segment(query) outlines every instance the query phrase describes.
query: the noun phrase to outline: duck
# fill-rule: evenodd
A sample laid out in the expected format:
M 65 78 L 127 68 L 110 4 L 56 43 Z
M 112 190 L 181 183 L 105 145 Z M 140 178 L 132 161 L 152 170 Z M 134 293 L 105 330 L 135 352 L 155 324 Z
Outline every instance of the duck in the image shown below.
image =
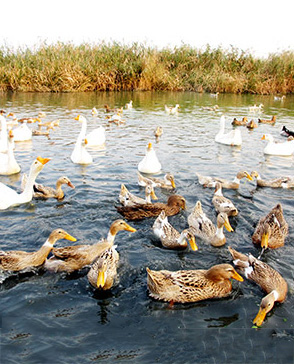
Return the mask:
M 268 312 L 270 312 L 276 302 L 284 302 L 286 298 L 288 290 L 288 286 L 287 283 L 280 273 L 264 262 L 261 261 L 250 254 L 248 256 L 237 251 L 229 246 L 229 251 L 232 256 L 234 265 L 240 269 L 247 278 L 258 284 L 267 295 L 262 299 L 260 305 L 258 313 L 252 322 L 257 326 L 261 326 Z
M 284 101 L 286 97 L 285 95 L 281 96 L 274 96 L 274 101 Z
M 217 98 L 218 98 L 219 92 L 215 92 L 217 93 L 210 93 L 210 97 Z
M 44 167 L 46 163 L 51 160 L 48 158 L 37 157 L 33 162 L 31 166 L 27 182 L 23 192 L 17 193 L 15 190 L 0 182 L 0 210 L 4 210 L 10 207 L 17 206 L 31 201 L 33 197 L 33 188 L 35 180 L 41 171 Z
M 13 149 L 14 147 L 13 133 L 11 129 L 8 134 L 8 139 L 7 146 L 8 144 L 8 149 L 6 153 L 0 153 L 0 175 L 11 175 L 19 173 L 21 169 L 18 163 L 15 158 Z
M 127 108 L 125 109 L 132 109 L 133 107 L 133 102 L 131 99 L 129 103 L 126 103 L 125 107 Z
M 272 179 L 266 180 L 261 178 L 260 174 L 256 171 L 252 171 L 251 174 L 252 178 L 256 178 L 256 182 L 258 187 L 263 187 L 282 188 L 289 188 L 287 184 L 291 179 L 290 177 L 279 177 Z
M 232 130 L 228 133 L 225 133 L 225 117 L 226 116 L 222 115 L 220 121 L 220 129 L 218 133 L 215 137 L 215 142 L 222 144 L 234 146 L 240 146 L 242 143 L 242 138 L 241 133 L 239 129 Z
M 213 105 L 215 106 L 210 107 L 212 106 L 202 106 L 201 109 L 204 110 L 212 111 L 216 111 L 220 108 L 219 107 L 218 105 Z
M 96 289 L 100 289 L 104 291 L 108 290 L 112 288 L 117 278 L 117 268 L 119 260 L 119 254 L 116 249 L 117 245 L 113 245 L 113 246 L 109 248 L 104 251 L 96 258 L 91 267 L 87 275 L 88 280 L 91 285 Z
M 253 119 L 247 123 L 246 126 L 247 128 L 251 130 L 257 128 L 258 126 L 254 121 Z
M 27 122 L 25 120 L 22 124 L 17 127 L 13 129 L 14 139 L 15 142 L 24 142 L 32 140 L 32 130 L 27 126 Z
M 268 143 L 264 149 L 264 154 L 270 155 L 289 156 L 293 154 L 294 152 L 294 140 L 287 141 L 283 142 L 275 142 L 273 136 L 270 134 L 264 134 L 261 139 L 264 140 L 268 141 Z
M 12 128 L 18 125 L 18 120 L 16 116 L 13 112 L 10 112 L 7 116 L 7 117 L 11 117 L 13 119 L 7 120 L 7 127 L 11 129 Z
M 258 122 L 259 123 L 264 123 L 274 125 L 276 121 L 276 117 L 274 114 L 271 119 L 260 119 L 259 117 Z
M 138 171 L 142 173 L 151 174 L 159 173 L 161 169 L 161 164 L 158 159 L 155 150 L 154 150 L 151 142 L 149 142 L 146 151 L 146 153 L 143 159 L 139 162 L 138 167 Z
M 262 249 L 261 255 L 266 248 L 275 249 L 284 246 L 285 239 L 288 234 L 288 224 L 285 219 L 283 213 L 282 205 L 279 203 L 275 206 L 274 206 L 266 216 L 261 218 L 258 223 L 252 236 L 252 242 L 257 245 L 260 245 Z
M 246 125 L 248 121 L 247 117 L 243 117 L 242 120 L 236 120 L 238 119 L 234 118 L 231 124 L 234 126 L 244 126 Z
M 155 194 L 152 184 L 147 184 L 145 188 L 145 199 L 142 198 L 135 195 L 130 192 L 129 191 L 124 184 L 121 184 L 121 188 L 119 196 L 119 200 L 122 205 L 125 206 L 134 206 L 140 204 L 144 204 L 148 203 L 150 204 L 152 203 L 151 198 L 154 200 L 158 200 L 157 196 Z
M 92 116 L 97 116 L 98 115 L 98 111 L 96 107 L 93 107 L 91 111 Z
M 294 136 L 294 131 L 289 130 L 286 126 L 283 126 L 281 130 L 280 134 L 287 137 L 292 136 Z
M 87 139 L 85 138 L 80 139 L 78 138 L 75 144 L 75 146 L 70 158 L 73 163 L 78 164 L 84 165 L 88 165 L 93 163 L 93 159 L 89 152 L 88 152 L 86 148 L 87 144 Z
M 152 176 L 145 177 L 138 172 L 137 171 L 138 180 L 138 184 L 144 188 L 147 184 L 151 184 L 155 187 L 159 187 L 165 189 L 175 189 L 176 187 L 174 178 L 173 174 L 169 173 L 165 174 L 163 180 L 162 178 L 150 177 Z
M 252 176 L 246 171 L 244 170 L 240 170 L 236 175 L 236 176 L 233 181 L 231 181 L 221 178 L 208 176 L 204 176 L 196 172 L 196 174 L 198 178 L 199 183 L 205 187 L 215 188 L 215 186 L 217 182 L 221 183 L 222 187 L 222 188 L 231 189 L 237 189 L 239 188 L 241 179 L 246 178 L 251 181 L 253 180 Z
M 217 212 L 224 212 L 229 216 L 236 216 L 238 215 L 238 211 L 237 209 L 231 200 L 223 196 L 222 191 L 222 185 L 218 182 L 217 181 L 215 188 L 214 197 L 213 195 L 212 202 Z
M 255 103 L 254 106 L 250 106 L 249 108 L 249 112 L 252 113 L 260 113 L 262 110 L 264 106 L 261 102 L 258 107 Z
M 7 131 L 7 124 L 6 119 L 3 114 L 0 114 L 1 131 L 0 132 L 0 152 L 2 153 L 6 153 L 8 148 Z
M 79 114 L 75 118 L 75 120 L 79 121 L 82 123 L 82 127 L 78 138 L 83 139 L 83 138 L 87 139 L 87 143 L 89 147 L 96 146 L 101 146 L 105 144 L 106 139 L 105 132 L 105 128 L 100 125 L 98 128 L 96 128 L 90 132 L 86 135 L 87 127 L 87 120 L 84 116 Z
M 193 232 L 190 231 L 190 229 L 184 229 L 181 233 L 176 230 L 169 222 L 167 217 L 165 211 L 163 210 L 156 219 L 153 224 L 152 229 L 155 236 L 161 240 L 162 246 L 168 249 L 182 250 L 187 248 L 189 243 L 192 250 L 194 251 L 198 250 L 198 249 Z
M 179 110 L 180 106 L 181 105 L 177 104 L 173 107 L 170 107 L 166 105 L 165 104 L 165 109 L 166 113 L 171 114 L 177 114 Z
M 65 184 L 74 189 L 75 187 L 71 182 L 69 178 L 65 176 L 59 177 L 56 183 L 56 188 L 49 187 L 38 183 L 35 183 L 33 187 L 34 188 L 34 192 L 33 197 L 37 199 L 42 199 L 55 198 L 58 200 L 62 200 L 64 197 L 64 192 L 62 189 L 62 185 Z M 22 187 L 25 187 L 26 182 L 27 178 L 26 174 L 24 174 L 22 180 Z
M 232 290 L 231 278 L 241 282 L 243 281 L 243 279 L 230 264 L 218 264 L 206 270 L 183 270 L 175 271 L 161 270 L 157 271 L 146 268 L 147 272 L 147 284 L 150 296 L 155 299 L 162 300 L 168 302 L 176 302 L 180 303 L 195 302 L 208 299 L 225 297 L 229 295 Z
M 120 206 L 115 207 L 119 213 L 123 215 L 126 219 L 131 220 L 138 220 L 149 217 L 155 217 L 159 215 L 162 210 L 164 210 L 167 216 L 172 216 L 178 214 L 181 210 L 186 208 L 186 202 L 183 196 L 177 195 L 171 195 L 168 199 L 167 204 L 157 202 L 157 203 L 132 206 L 126 206 L 128 207 Z
M 120 125 L 125 123 L 125 120 L 122 119 L 122 111 L 117 111 L 116 113 L 111 116 L 107 116 L 108 121 L 109 123 L 113 123 L 117 125 Z
M 105 106 L 104 104 L 105 112 L 113 112 L 118 113 L 116 112 L 122 113 L 123 111 L 123 107 L 119 108 L 110 108 L 108 104 L 105 104 Z
M 217 226 L 215 227 L 211 220 L 207 217 L 205 213 L 203 212 L 201 202 L 198 200 L 192 212 L 188 217 L 188 223 L 190 228 L 194 235 L 199 237 L 204 240 L 209 241 L 211 245 L 217 247 L 225 245 L 226 241 L 226 238 L 223 232 L 224 227 L 230 232 L 234 231 L 230 224 L 227 214 L 223 212 L 219 213 L 217 217 Z
M 21 271 L 27 269 L 37 268 L 43 265 L 45 261 L 52 249 L 57 240 L 64 239 L 71 241 L 76 241 L 76 238 L 73 237 L 64 230 L 59 228 L 51 232 L 48 238 L 39 250 L 34 252 L 18 251 L 0 251 L 0 270 L 7 271 Z
M 162 136 L 163 132 L 163 130 L 161 126 L 157 126 L 155 130 L 154 131 L 154 135 L 157 141 L 158 141 L 161 136 Z
M 114 241 L 116 236 L 119 231 L 123 231 L 135 232 L 136 229 L 127 224 L 124 220 L 119 219 L 114 221 L 111 225 L 106 239 L 103 238 L 96 243 L 91 245 L 87 244 L 73 246 L 69 246 L 62 248 L 54 248 L 52 251 L 53 255 L 48 259 L 46 261 L 44 266 L 47 270 L 57 272 L 66 272 L 70 273 L 80 269 L 91 264 L 103 251 L 110 248 L 114 245 Z

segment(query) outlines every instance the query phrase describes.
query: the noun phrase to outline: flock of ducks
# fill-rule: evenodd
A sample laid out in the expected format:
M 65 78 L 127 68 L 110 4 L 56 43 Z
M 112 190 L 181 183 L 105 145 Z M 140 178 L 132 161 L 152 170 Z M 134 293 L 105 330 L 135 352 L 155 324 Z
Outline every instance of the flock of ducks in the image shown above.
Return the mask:
M 241 179 L 245 178 L 251 181 L 255 178 L 258 186 L 289 188 L 294 186 L 294 179 L 290 177 L 282 177 L 272 180 L 263 180 L 257 172 L 239 171 L 233 181 L 197 174 L 199 182 L 203 187 L 215 188 L 211 200 L 217 215 L 216 226 L 203 211 L 201 201 L 197 201 L 193 210 L 187 218 L 188 228 L 178 232 L 168 221 L 168 217 L 176 215 L 186 208 L 186 201 L 184 197 L 174 193 L 176 185 L 174 176 L 169 172 L 162 179 L 151 176 L 160 172 L 162 168 L 152 144 L 148 143 L 145 155 L 138 163 L 138 185 L 145 187 L 145 198 L 134 195 L 122 183 L 118 198 L 120 205 L 115 208 L 127 220 L 132 221 L 153 217 L 152 231 L 165 249 L 185 249 L 198 250 L 195 237 L 219 248 L 226 244 L 224 228 L 229 232 L 234 231 L 228 218 L 239 215 L 239 211 L 232 201 L 223 195 L 222 189 L 239 189 Z M 65 272 L 70 273 L 88 266 L 89 270 L 87 276 L 89 282 L 95 289 L 110 290 L 116 282 L 119 257 L 114 240 L 119 231 L 137 231 L 121 218 L 111 224 L 107 237 L 91 245 L 74 245 L 55 249 L 54 244 L 60 239 L 76 242 L 75 238 L 62 229 L 55 229 L 37 252 L 11 251 L 0 251 L 0 270 L 18 272 L 41 267 L 54 272 Z M 275 249 L 283 246 L 288 232 L 288 225 L 284 218 L 282 206 L 279 202 L 268 214 L 259 220 L 252 238 L 254 244 L 260 245 L 261 252 L 258 258 L 245 255 L 229 247 L 234 264 L 244 276 L 258 284 L 267 294 L 261 301 L 259 312 L 253 321 L 257 326 L 261 326 L 267 313 L 271 310 L 275 302 L 284 302 L 287 294 L 287 284 L 280 274 L 260 259 L 265 249 Z M 195 302 L 206 299 L 226 297 L 232 290 L 232 279 L 242 282 L 243 278 L 231 264 L 219 264 L 204 270 L 182 270 L 174 272 L 165 270 L 155 271 L 147 267 L 147 285 L 151 297 L 172 303 L 177 302 Z M 38 157 L 32 163 L 28 176 L 23 175 L 22 192 L 18 192 L 0 182 L 0 210 L 29 202 L 34 198 L 63 200 L 64 196 L 62 185 L 76 188 L 66 176 L 59 178 L 55 188 L 36 183 L 36 178 L 50 159 Z M 87 134 L 87 119 L 79 114 L 75 119 L 81 123 L 81 129 L 70 158 L 73 163 L 88 164 L 92 162 L 92 158 L 86 149 L 87 145 L 100 146 L 105 144 L 105 130 L 101 126 Z M 219 132 L 215 138 L 216 142 L 232 146 L 242 144 L 240 129 L 235 129 L 225 135 L 225 117 L 221 115 Z M 6 140 L 6 164 L 15 165 L 13 158 L 13 129 L 8 132 L 5 117 L 1 113 L 1 144 L 4 150 Z M 166 203 L 152 201 L 157 200 L 155 188 L 162 188 L 170 193 Z M 111 109 L 105 104 L 105 112 L 121 116 L 123 110 Z M 176 114 L 180 108 L 178 104 L 174 107 L 165 107 L 165 111 L 170 114 Z M 156 139 L 160 138 L 163 132 L 160 126 L 153 132 Z M 263 106 L 255 106 L 249 112 L 261 111 Z M 128 110 L 133 107 L 132 101 L 125 106 Z M 97 115 L 97 109 L 92 108 L 92 115 Z M 15 168 L 13 173 L 19 173 L 20 169 Z M 244 126 L 249 122 L 243 118 Z

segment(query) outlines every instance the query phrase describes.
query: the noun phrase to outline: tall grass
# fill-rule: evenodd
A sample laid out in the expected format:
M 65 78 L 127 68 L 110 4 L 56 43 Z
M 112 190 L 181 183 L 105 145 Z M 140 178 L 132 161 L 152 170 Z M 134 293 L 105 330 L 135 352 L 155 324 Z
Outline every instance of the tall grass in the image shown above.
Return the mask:
M 85 43 L 77 46 L 70 43 L 59 42 L 53 45 L 42 44 L 33 48 L 20 48 L 14 51 L 5 46 L 0 49 L 0 91 L 42 92 L 108 91 L 133 90 L 162 90 L 208 92 L 233 93 L 249 93 L 266 94 L 281 93 L 285 94 L 294 92 L 294 51 L 287 51 L 270 55 L 266 58 L 256 58 L 251 54 L 233 47 L 228 50 L 207 46 L 204 50 L 196 49 L 186 45 L 180 47 L 159 49 L 136 43 L 129 45 L 124 45 L 116 42 L 93 45 Z

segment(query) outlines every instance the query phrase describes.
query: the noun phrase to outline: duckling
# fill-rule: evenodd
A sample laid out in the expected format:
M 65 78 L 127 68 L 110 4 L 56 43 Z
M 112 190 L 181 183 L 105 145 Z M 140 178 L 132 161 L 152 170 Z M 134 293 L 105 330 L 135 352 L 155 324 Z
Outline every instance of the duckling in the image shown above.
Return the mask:
M 258 123 L 263 123 L 270 124 L 274 125 L 276 121 L 276 117 L 274 114 L 270 120 L 268 119 L 258 119 Z
M 239 268 L 245 275 L 245 277 L 253 281 L 259 285 L 267 294 L 262 300 L 260 306 L 259 311 L 256 317 L 254 318 L 253 323 L 258 326 L 261 326 L 264 320 L 266 315 L 273 307 L 275 302 L 284 302 L 286 298 L 288 287 L 286 282 L 282 276 L 274 269 L 267 264 L 257 259 L 250 254 L 248 256 L 238 252 L 230 247 L 229 246 L 229 250 L 234 260 L 234 265 Z
M 42 265 L 53 248 L 53 246 L 57 240 L 61 239 L 65 239 L 71 241 L 75 241 L 77 240 L 62 229 L 56 229 L 51 233 L 49 237 L 39 250 L 35 252 L 15 251 L 0 251 L 0 270 L 11 271 L 20 271 L 25 269 L 38 267 Z
M 186 209 L 186 202 L 183 196 L 177 195 L 171 195 L 168 199 L 167 204 L 161 203 L 146 204 L 133 206 L 126 206 L 128 207 L 120 206 L 116 207 L 117 211 L 129 220 L 138 220 L 149 217 L 153 217 L 158 216 L 163 209 L 167 216 L 171 216 L 175 215 L 179 213 L 181 209 Z
M 223 212 L 227 213 L 228 216 L 235 216 L 239 213 L 237 209 L 234 205 L 231 200 L 223 196 L 222 192 L 222 188 L 221 183 L 217 182 L 215 187 L 215 191 L 214 195 L 212 199 L 213 204 L 217 212 Z
M 230 264 L 220 264 L 214 266 L 207 270 L 186 270 L 172 271 L 162 270 L 158 271 L 150 270 L 147 266 L 147 284 L 150 296 L 156 299 L 171 302 L 178 302 L 182 303 L 191 302 L 195 302 L 207 299 L 225 297 L 229 295 L 232 290 L 232 285 L 230 280 L 233 279 L 243 282 L 243 279 Z
M 258 172 L 256 171 L 252 171 L 251 174 L 252 178 L 256 178 L 256 182 L 258 187 L 263 187 L 282 188 L 288 188 L 286 184 L 290 181 L 290 177 L 279 177 L 272 179 L 268 180 L 262 179 Z
M 155 187 L 159 187 L 165 189 L 175 189 L 176 187 L 174 178 L 173 174 L 169 173 L 165 174 L 163 179 L 158 178 L 149 176 L 147 177 L 142 176 L 139 172 L 137 172 L 138 180 L 138 184 L 143 187 L 144 187 L 148 184 L 152 184 Z
M 202 176 L 202 175 L 196 172 L 196 174 L 198 178 L 199 183 L 205 187 L 215 188 L 217 182 L 221 183 L 222 187 L 222 188 L 231 189 L 238 189 L 240 185 L 240 182 L 242 178 L 246 178 L 251 181 L 253 180 L 252 176 L 246 171 L 239 171 L 233 181 L 229 181 L 225 179 L 217 177 L 206 176 Z
M 253 243 L 262 247 L 263 248 L 261 255 L 266 248 L 275 249 L 284 246 L 285 239 L 288 234 L 288 225 L 283 215 L 283 211 L 282 207 L 279 202 L 266 216 L 260 219 L 255 229 L 252 239 Z
M 233 119 L 232 124 L 234 126 L 244 126 L 246 125 L 248 121 L 247 117 L 243 117 L 242 120 L 238 120 L 235 118 Z
M 169 222 L 164 209 L 156 219 L 152 227 L 154 233 L 160 240 L 163 246 L 164 247 L 170 249 L 178 249 L 182 250 L 187 248 L 189 242 L 192 250 L 194 251 L 198 250 L 195 240 L 194 234 L 188 229 L 183 230 L 180 234 Z
M 121 184 L 121 188 L 119 196 L 119 199 L 120 203 L 124 206 L 134 206 L 140 204 L 145 204 L 147 203 L 152 204 L 151 199 L 156 200 L 158 199 L 156 195 L 155 194 L 153 186 L 151 184 L 147 184 L 145 188 L 145 199 L 136 196 L 130 192 L 129 191 L 124 184 Z
M 92 245 L 88 245 L 86 244 L 74 246 L 70 246 L 63 248 L 54 248 L 52 252 L 53 256 L 46 260 L 45 264 L 45 268 L 51 271 L 60 272 L 64 271 L 70 273 L 83 267 L 91 264 L 95 259 L 98 256 L 104 251 L 112 247 L 113 246 L 115 237 L 118 232 L 123 230 L 131 232 L 135 232 L 136 230 L 124 221 L 120 219 L 115 221 L 111 225 L 106 239 L 102 239 L 96 243 Z
M 258 127 L 258 126 L 254 121 L 253 119 L 247 123 L 246 126 L 248 129 L 253 129 Z
M 173 107 L 170 107 L 166 105 L 165 106 L 165 111 L 169 114 L 177 114 L 179 110 L 180 106 L 181 105 L 177 104 Z
M 57 180 L 56 185 L 56 189 L 42 185 L 42 184 L 35 183 L 34 186 L 34 193 L 33 197 L 39 199 L 37 198 L 42 199 L 55 198 L 58 200 L 62 200 L 64 197 L 64 192 L 62 189 L 62 185 L 64 185 L 65 184 L 74 189 L 75 187 L 71 182 L 69 178 L 65 176 L 62 176 Z

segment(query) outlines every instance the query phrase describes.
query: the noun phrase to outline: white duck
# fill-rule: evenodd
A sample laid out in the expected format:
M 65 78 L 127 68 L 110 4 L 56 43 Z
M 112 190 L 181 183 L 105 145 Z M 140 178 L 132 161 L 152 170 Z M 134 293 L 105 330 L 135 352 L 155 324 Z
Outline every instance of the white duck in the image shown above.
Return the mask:
M 32 133 L 31 129 L 27 126 L 27 122 L 25 120 L 23 123 L 14 129 L 13 128 L 14 140 L 16 142 L 21 142 L 28 141 L 32 140 Z
M 273 136 L 270 134 L 264 134 L 262 138 L 262 140 L 266 140 L 269 142 L 268 143 L 264 149 L 264 154 L 271 155 L 289 156 L 293 154 L 294 152 L 294 140 L 278 143 L 279 142 L 275 142 Z
M 0 153 L 0 175 L 11 175 L 20 172 L 20 167 L 15 158 L 13 149 L 14 147 L 13 133 L 11 129 L 8 134 L 8 149 L 6 153 Z
M 90 146 L 100 146 L 104 144 L 106 139 L 105 135 L 105 131 L 104 127 L 100 126 L 96 128 L 90 132 L 86 135 L 87 127 L 87 120 L 84 116 L 80 115 L 79 115 L 74 119 L 79 121 L 82 123 L 82 127 L 78 138 L 82 139 L 85 138 L 87 139 L 87 145 Z
M 7 124 L 6 119 L 1 113 L 0 116 L 1 127 L 0 136 L 0 152 L 4 153 L 6 152 L 8 147 L 7 142 Z
M 250 106 L 249 108 L 249 112 L 252 113 L 260 113 L 262 110 L 264 106 L 261 102 L 258 107 L 255 103 L 254 106 Z
M 93 159 L 91 155 L 89 153 L 86 148 L 87 143 L 87 139 L 78 137 L 73 151 L 71 155 L 71 159 L 73 163 L 85 165 L 93 163 Z
M 177 103 L 174 107 L 170 107 L 166 105 L 165 106 L 165 111 L 169 114 L 177 114 L 180 107 L 179 103 L 178 105 Z
M 40 173 L 44 166 L 50 159 L 46 158 L 37 157 L 32 164 L 30 170 L 27 182 L 24 190 L 22 193 L 18 193 L 13 189 L 9 187 L 2 183 L 0 183 L 0 210 L 3 210 L 13 206 L 15 206 L 26 203 L 32 200 L 33 194 L 33 186 L 38 175 Z
M 158 159 L 156 155 L 156 153 L 152 146 L 152 143 L 149 143 L 144 158 L 139 162 L 138 167 L 139 172 L 144 173 L 151 174 L 160 172 L 161 168 L 161 164 Z
M 125 109 L 132 109 L 133 107 L 133 103 L 132 105 L 133 101 L 131 99 L 129 103 L 126 103 L 125 107 L 127 108 Z
M 231 130 L 229 133 L 225 133 L 225 117 L 226 116 L 222 115 L 220 121 L 220 129 L 218 133 L 215 138 L 215 141 L 222 144 L 234 146 L 240 146 L 242 143 L 242 139 L 240 130 L 238 129 Z

